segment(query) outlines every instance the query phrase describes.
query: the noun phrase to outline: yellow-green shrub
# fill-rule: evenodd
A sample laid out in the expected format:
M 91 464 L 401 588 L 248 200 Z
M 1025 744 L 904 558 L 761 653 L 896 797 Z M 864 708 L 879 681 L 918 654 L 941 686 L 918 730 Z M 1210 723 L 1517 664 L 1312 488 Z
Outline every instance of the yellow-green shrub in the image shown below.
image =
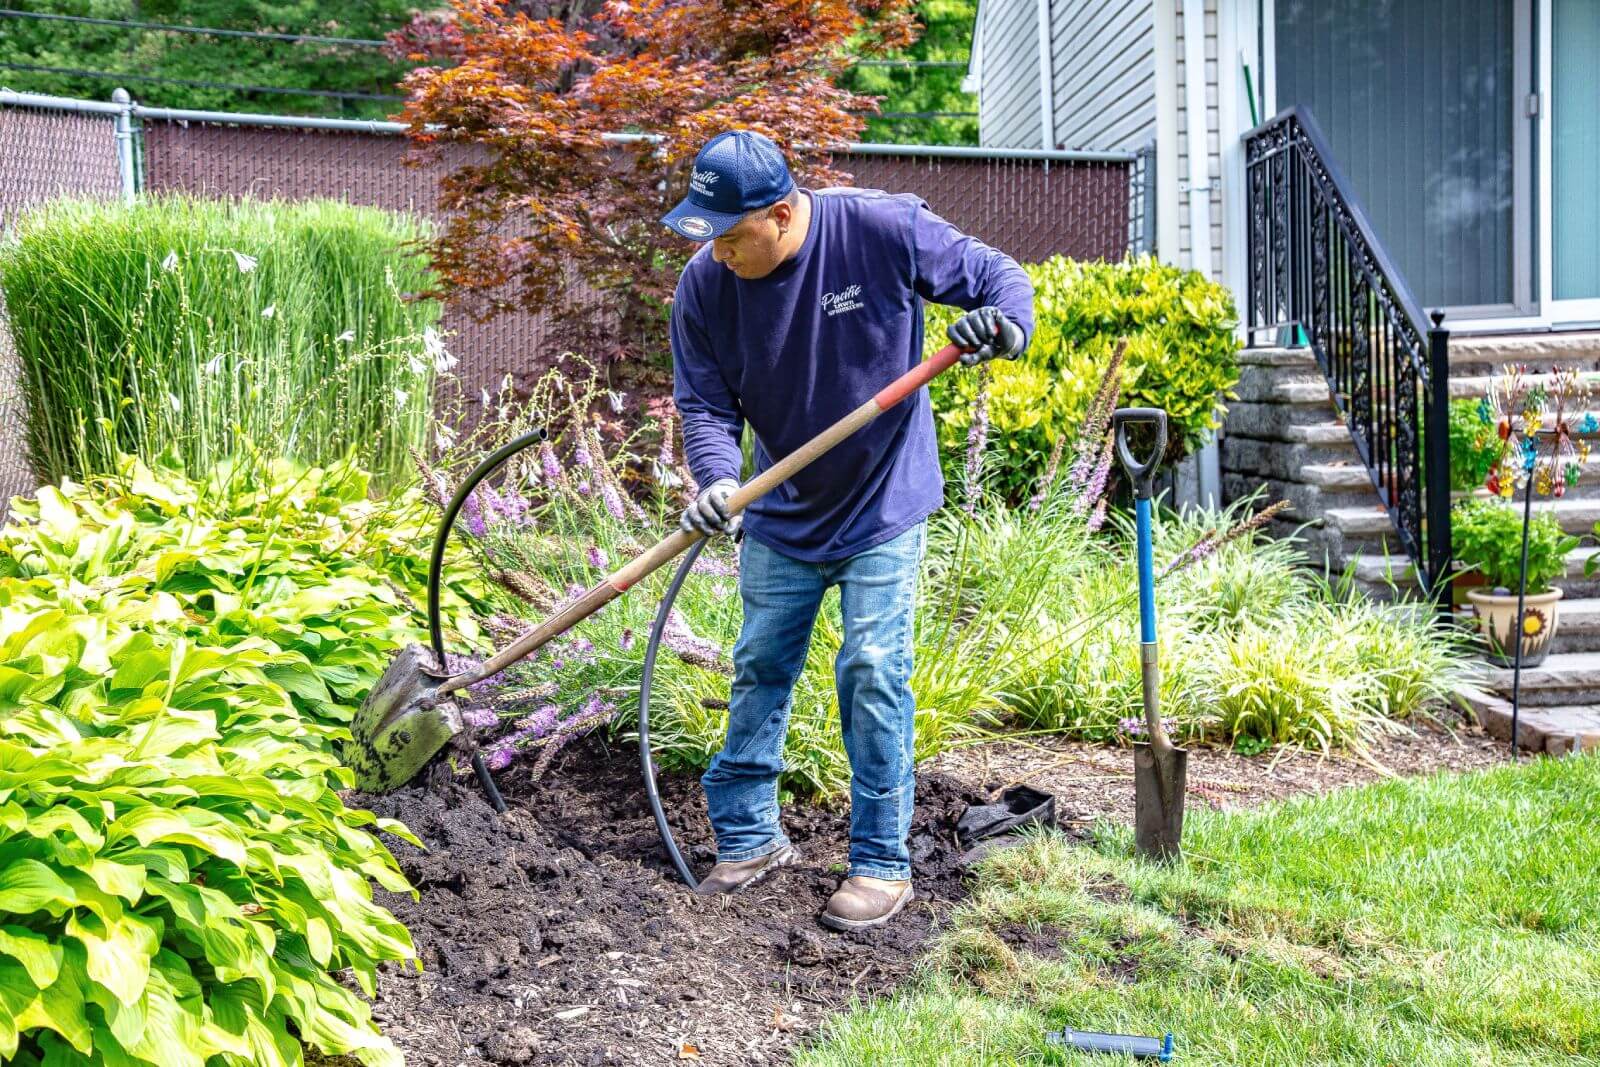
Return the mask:
M 1078 262 L 1059 257 L 1025 267 L 1035 285 L 1036 330 L 1028 351 L 1018 361 L 995 361 L 988 408 L 992 429 L 988 464 L 992 486 L 1014 502 L 1026 499 L 1058 436 L 1073 440 L 1119 337 L 1127 337 L 1121 404 L 1160 407 L 1169 413 L 1170 462 L 1190 453 L 1218 423 L 1222 400 L 1238 381 L 1235 309 L 1230 291 L 1195 271 L 1184 271 L 1146 256 L 1118 263 Z M 978 387 L 976 375 L 943 375 L 930 386 L 940 429 L 942 457 L 951 468 L 962 461 L 972 402 Z M 925 346 L 930 354 L 947 343 L 945 329 L 958 311 L 929 305 Z

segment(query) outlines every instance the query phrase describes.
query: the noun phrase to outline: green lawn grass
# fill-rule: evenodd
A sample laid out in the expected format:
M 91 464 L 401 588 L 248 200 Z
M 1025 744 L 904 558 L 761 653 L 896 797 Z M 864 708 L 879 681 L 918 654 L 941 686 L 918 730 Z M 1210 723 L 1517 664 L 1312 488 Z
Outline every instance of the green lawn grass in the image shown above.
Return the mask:
M 1480 773 L 1405 780 L 1302 798 L 1241 814 L 1191 810 L 1186 827 L 1187 865 L 1167 870 L 1133 860 L 1129 832 L 1108 828 L 1091 850 L 1049 835 L 993 858 L 982 868 L 974 897 L 958 911 L 919 981 L 889 1000 L 859 1005 L 833 1020 L 797 1060 L 803 1065 L 1072 1063 L 1115 1064 L 1119 1058 L 1068 1053 L 1045 1046 L 1044 1031 L 1061 1027 L 1149 1034 L 1176 1032 L 1179 1063 L 1214 1065 L 1358 1064 L 1367 1065 L 1600 1064 L 1600 758 L 1539 761 Z M 1060 958 L 1015 950 L 998 935 L 1021 924 L 1060 941 Z

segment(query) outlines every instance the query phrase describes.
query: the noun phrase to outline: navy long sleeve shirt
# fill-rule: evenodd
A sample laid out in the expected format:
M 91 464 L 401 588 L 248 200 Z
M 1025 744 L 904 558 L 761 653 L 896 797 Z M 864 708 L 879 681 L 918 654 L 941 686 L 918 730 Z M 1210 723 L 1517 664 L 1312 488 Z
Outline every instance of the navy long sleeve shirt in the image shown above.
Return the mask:
M 680 278 L 670 316 L 675 386 L 689 468 L 701 486 L 740 475 L 742 426 L 747 422 L 754 432 L 758 473 L 854 409 L 922 360 L 925 299 L 966 309 L 996 305 L 1031 338 L 1034 326 L 1032 281 L 1013 259 L 954 228 L 913 195 L 851 189 L 811 190 L 811 224 L 799 252 L 763 279 L 743 280 L 713 259 L 709 244 L 694 254 Z M 815 562 L 844 559 L 887 541 L 926 518 L 942 503 L 943 485 L 930 399 L 925 388 L 872 422 L 749 508 L 744 525 L 747 535 L 792 558 Z

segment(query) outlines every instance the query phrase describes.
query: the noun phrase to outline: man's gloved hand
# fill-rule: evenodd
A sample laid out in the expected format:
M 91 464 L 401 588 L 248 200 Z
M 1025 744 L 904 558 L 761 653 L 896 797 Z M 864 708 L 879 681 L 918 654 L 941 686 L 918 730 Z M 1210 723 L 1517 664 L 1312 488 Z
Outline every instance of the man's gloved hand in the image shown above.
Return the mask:
M 998 307 L 986 306 L 965 313 L 947 328 L 948 337 L 963 350 L 959 360 L 966 366 L 973 366 L 994 358 L 1014 359 L 1025 347 L 1025 337 L 1021 327 L 1010 321 Z
M 742 515 L 729 516 L 728 498 L 739 487 L 736 480 L 723 478 L 716 481 L 701 491 L 693 503 L 684 510 L 681 521 L 682 530 L 691 533 L 698 532 L 708 537 L 721 533 L 731 535 L 736 533 L 742 520 Z

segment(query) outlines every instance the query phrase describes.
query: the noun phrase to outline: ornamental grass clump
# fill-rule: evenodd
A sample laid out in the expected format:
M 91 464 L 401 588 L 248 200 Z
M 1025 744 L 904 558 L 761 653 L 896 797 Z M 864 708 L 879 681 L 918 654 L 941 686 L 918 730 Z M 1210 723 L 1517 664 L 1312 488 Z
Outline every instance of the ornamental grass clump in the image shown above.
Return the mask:
M 206 471 L 234 454 L 246 441 L 269 453 L 326 466 L 351 449 L 384 485 L 405 473 L 407 448 L 425 440 L 434 377 L 454 364 L 437 331 L 439 303 L 410 298 L 430 285 L 429 268 L 409 247 L 424 235 L 417 219 L 331 201 L 265 202 L 162 196 L 136 202 L 56 201 L 20 218 L 0 250 L 0 282 L 22 371 L 31 460 L 46 481 L 112 472 L 121 453 L 151 461 L 171 447 L 190 471 Z

